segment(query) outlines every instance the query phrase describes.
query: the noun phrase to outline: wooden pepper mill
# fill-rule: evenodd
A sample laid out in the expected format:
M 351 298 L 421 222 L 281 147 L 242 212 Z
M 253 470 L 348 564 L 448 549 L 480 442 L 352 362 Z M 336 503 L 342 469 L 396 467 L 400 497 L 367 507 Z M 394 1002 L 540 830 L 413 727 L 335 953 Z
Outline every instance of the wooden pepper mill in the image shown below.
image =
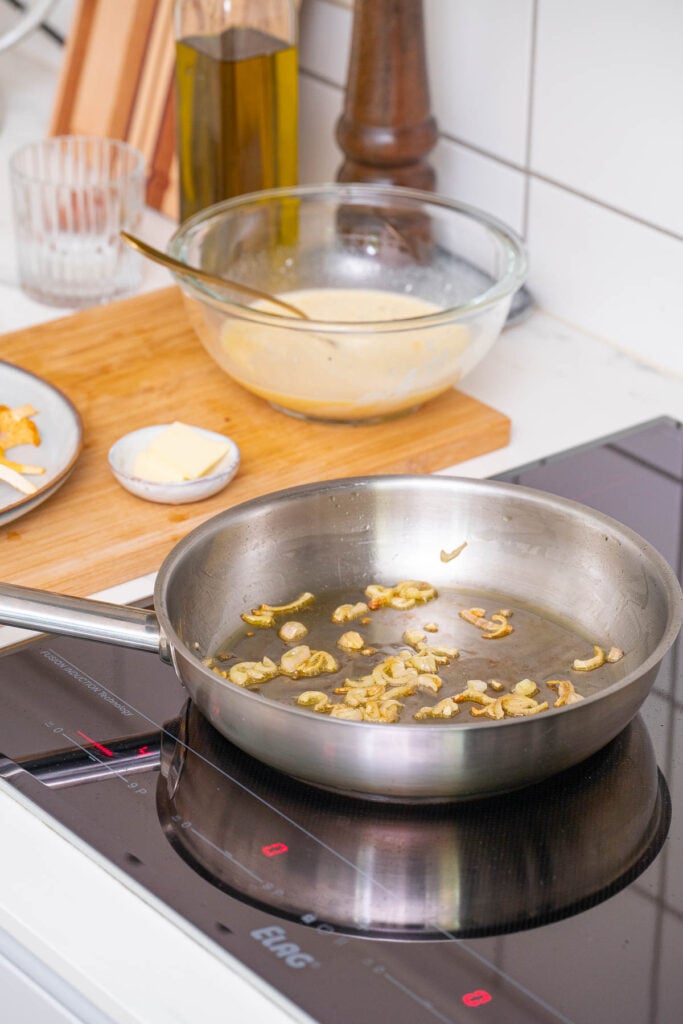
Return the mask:
M 346 158 L 338 172 L 337 179 L 342 182 L 371 182 L 434 190 L 436 182 L 435 172 L 425 158 L 437 141 L 437 125 L 430 113 L 430 101 L 426 65 L 422 0 L 355 0 L 351 49 L 344 110 L 336 126 L 336 139 Z

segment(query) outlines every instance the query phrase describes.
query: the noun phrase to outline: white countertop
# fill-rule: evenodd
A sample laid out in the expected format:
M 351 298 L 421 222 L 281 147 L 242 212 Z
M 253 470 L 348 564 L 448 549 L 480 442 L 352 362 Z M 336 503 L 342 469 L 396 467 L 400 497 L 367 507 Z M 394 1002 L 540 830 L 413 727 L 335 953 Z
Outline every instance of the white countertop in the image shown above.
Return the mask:
M 5 785 L 0 788 L 0 862 L 6 882 L 0 893 L 0 926 L 118 1023 L 158 1024 L 241 1020 L 279 1022 L 309 1019 L 263 986 L 246 980 L 250 973 L 141 890 L 51 822 L 27 808 L 15 792 Z M 512 440 L 506 448 L 455 466 L 444 472 L 475 477 L 489 476 L 662 415 L 683 419 L 683 380 L 661 374 L 624 356 L 619 350 L 537 310 L 521 325 L 507 330 L 491 354 L 464 383 L 461 389 L 511 416 Z M 17 289 L 6 175 L 8 154 L 21 142 L 44 134 L 59 53 L 49 40 L 37 38 L 0 57 L 0 197 L 0 235 L 7 244 L 0 249 L 0 332 L 22 328 L 65 313 L 32 302 Z M 151 592 L 152 576 L 99 595 L 114 601 L 138 600 Z M 151 211 L 142 230 L 147 238 L 163 245 L 173 227 Z M 164 271 L 147 266 L 144 290 L 170 283 Z

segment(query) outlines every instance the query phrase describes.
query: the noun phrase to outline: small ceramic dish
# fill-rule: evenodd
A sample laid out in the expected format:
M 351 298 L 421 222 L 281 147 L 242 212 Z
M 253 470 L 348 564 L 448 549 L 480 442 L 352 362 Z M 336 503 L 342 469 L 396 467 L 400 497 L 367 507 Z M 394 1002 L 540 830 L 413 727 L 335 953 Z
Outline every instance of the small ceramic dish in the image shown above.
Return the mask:
M 149 501 L 167 504 L 181 504 L 203 500 L 223 489 L 236 474 L 240 461 L 239 447 L 227 436 L 197 427 L 192 428 L 207 439 L 228 444 L 228 450 L 216 467 L 206 475 L 192 480 L 173 482 L 158 482 L 148 480 L 134 474 L 133 469 L 138 454 L 145 449 L 157 435 L 168 428 L 171 424 L 161 424 L 138 429 L 120 438 L 109 450 L 109 464 L 112 472 L 122 487 L 138 497 Z

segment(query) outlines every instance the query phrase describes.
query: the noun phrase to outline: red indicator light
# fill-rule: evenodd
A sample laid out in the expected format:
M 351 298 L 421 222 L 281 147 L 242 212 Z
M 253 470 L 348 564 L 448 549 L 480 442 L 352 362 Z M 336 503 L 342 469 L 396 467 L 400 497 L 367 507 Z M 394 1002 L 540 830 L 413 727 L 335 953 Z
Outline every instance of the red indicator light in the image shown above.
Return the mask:
M 265 856 L 272 857 L 282 854 L 288 851 L 288 845 L 281 843 L 274 843 L 269 845 L 264 846 L 261 851 Z
M 115 753 L 90 737 L 86 734 L 79 730 L 77 730 L 77 734 L 80 736 L 97 749 L 104 754 L 109 757 L 113 757 Z
M 149 749 L 147 745 L 143 745 L 145 746 L 140 747 L 138 751 L 138 756 L 145 756 L 149 751 Z
M 484 990 L 475 990 L 462 996 L 462 1002 L 469 1007 L 474 1007 L 482 1005 L 491 1001 L 492 997 L 490 993 Z

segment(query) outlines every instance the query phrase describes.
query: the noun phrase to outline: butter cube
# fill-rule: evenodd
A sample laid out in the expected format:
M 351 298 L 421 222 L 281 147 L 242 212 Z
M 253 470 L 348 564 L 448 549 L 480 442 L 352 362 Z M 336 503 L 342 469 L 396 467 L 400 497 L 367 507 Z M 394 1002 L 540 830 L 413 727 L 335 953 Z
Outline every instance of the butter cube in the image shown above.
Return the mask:
M 158 482 L 177 482 L 196 479 L 209 473 L 225 455 L 229 448 L 228 442 L 219 442 L 208 439 L 197 430 L 178 421 L 160 432 L 136 458 L 134 468 L 135 475 L 148 480 Z
M 136 457 L 133 470 L 135 476 L 148 481 L 161 483 L 172 482 L 181 482 L 183 478 L 178 469 L 170 462 L 144 449 Z

